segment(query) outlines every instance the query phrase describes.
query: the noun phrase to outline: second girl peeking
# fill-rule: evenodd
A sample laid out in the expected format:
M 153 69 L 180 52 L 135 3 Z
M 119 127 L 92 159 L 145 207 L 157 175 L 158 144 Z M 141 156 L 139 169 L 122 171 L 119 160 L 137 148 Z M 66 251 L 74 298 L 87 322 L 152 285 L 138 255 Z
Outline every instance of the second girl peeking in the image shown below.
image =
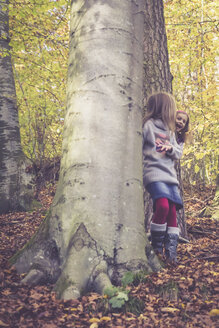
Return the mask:
M 184 143 L 188 140 L 186 139 L 191 139 L 191 137 L 189 134 L 189 115 L 184 111 L 180 110 L 176 112 L 176 139 L 177 143 L 183 147 Z

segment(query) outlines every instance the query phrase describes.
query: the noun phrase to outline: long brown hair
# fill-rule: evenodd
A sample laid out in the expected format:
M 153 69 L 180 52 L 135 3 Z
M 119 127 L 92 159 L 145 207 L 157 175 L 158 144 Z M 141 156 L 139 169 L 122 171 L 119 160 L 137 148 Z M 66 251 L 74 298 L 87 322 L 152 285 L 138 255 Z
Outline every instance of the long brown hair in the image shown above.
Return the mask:
M 175 131 L 175 127 L 176 107 L 174 98 L 171 94 L 164 92 L 160 92 L 158 93 L 152 94 L 148 99 L 146 106 L 146 111 L 145 115 L 143 119 L 143 124 L 148 120 L 152 118 L 157 119 L 161 119 L 165 125 L 169 128 L 169 130 L 174 132 Z

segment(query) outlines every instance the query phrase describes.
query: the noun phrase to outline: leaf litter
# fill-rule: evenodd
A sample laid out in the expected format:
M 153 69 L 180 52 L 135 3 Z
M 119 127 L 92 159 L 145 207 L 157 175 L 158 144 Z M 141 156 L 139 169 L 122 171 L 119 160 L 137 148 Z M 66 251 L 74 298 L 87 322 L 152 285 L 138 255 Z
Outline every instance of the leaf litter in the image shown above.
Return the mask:
M 219 251 L 218 232 L 218 221 L 196 216 L 204 205 L 205 199 L 209 199 L 209 190 L 193 191 L 194 197 L 184 194 L 189 199 L 185 202 L 186 212 L 190 214 L 187 218 L 187 229 L 190 242 L 186 244 L 178 244 L 178 257 L 179 263 L 176 267 L 167 266 L 161 271 L 146 277 L 136 285 L 129 284 L 129 295 L 142 302 L 143 308 L 133 311 L 124 307 L 119 310 L 112 308 L 106 296 L 101 296 L 95 293 L 91 293 L 76 300 L 60 300 L 56 298 L 52 285 L 31 287 L 27 285 L 21 284 L 22 275 L 18 275 L 15 269 L 8 264 L 9 258 L 27 242 L 37 229 L 44 218 L 51 204 L 55 191 L 55 185 L 50 184 L 40 190 L 38 197 L 42 205 L 40 209 L 28 213 L 21 212 L 11 213 L 0 216 L 1 237 L 0 254 L 0 327 L 22 328 L 37 327 L 47 328 L 64 327 L 88 327 L 92 328 L 111 327 L 152 327 L 176 327 L 180 328 L 207 327 L 217 327 L 219 313 L 218 294 L 219 290 L 218 277 L 219 273 L 218 266 Z M 213 199 L 213 191 L 210 191 Z

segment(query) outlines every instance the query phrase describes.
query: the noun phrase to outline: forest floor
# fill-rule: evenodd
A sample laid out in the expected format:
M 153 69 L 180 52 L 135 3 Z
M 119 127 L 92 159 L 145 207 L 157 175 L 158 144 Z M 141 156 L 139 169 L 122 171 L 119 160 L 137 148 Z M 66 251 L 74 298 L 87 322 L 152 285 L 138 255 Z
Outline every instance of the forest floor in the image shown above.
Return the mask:
M 217 327 L 219 316 L 218 291 L 219 293 L 218 276 L 219 243 L 217 236 L 217 228 L 218 222 L 205 217 L 200 217 L 203 208 L 210 203 L 213 197 L 213 190 L 209 188 L 185 193 L 185 205 L 189 243 L 179 244 L 178 251 L 179 264 L 175 267 L 167 266 L 162 271 L 140 278 L 126 287 L 129 294 L 129 302 L 120 309 L 112 307 L 107 296 L 101 296 L 95 293 L 91 293 L 82 297 L 78 300 L 72 300 L 66 301 L 57 299 L 51 285 L 31 287 L 21 283 L 22 276 L 18 275 L 13 267 L 9 266 L 8 261 L 12 255 L 26 243 L 36 230 L 44 218 L 51 204 L 55 191 L 55 185 L 50 183 L 39 191 L 38 197 L 42 205 L 40 209 L 28 213 L 18 212 L 0 216 L 1 237 L 0 252 L 0 327 L 22 328 L 37 327 L 49 328 L 62 327 L 88 327 L 92 328 L 111 327 L 166 327 L 187 327 Z

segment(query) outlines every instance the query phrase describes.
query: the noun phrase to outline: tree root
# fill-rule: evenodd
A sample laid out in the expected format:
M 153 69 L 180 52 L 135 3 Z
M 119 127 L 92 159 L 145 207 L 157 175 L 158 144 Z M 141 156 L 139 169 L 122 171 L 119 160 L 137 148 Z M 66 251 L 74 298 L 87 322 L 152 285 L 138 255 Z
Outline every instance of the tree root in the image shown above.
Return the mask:
M 94 281 L 94 288 L 97 293 L 102 294 L 103 294 L 105 289 L 108 288 L 112 287 L 112 284 L 110 280 L 108 275 L 106 273 L 102 272 L 100 272 L 97 276 Z
M 78 288 L 76 286 L 72 285 L 70 286 L 64 290 L 63 294 L 62 295 L 62 299 L 67 300 L 74 299 L 78 299 L 80 296 L 80 292 Z
M 41 271 L 37 269 L 31 269 L 25 277 L 26 278 L 22 279 L 21 283 L 25 284 L 29 284 L 33 286 L 34 286 L 40 283 L 44 278 L 44 272 Z

